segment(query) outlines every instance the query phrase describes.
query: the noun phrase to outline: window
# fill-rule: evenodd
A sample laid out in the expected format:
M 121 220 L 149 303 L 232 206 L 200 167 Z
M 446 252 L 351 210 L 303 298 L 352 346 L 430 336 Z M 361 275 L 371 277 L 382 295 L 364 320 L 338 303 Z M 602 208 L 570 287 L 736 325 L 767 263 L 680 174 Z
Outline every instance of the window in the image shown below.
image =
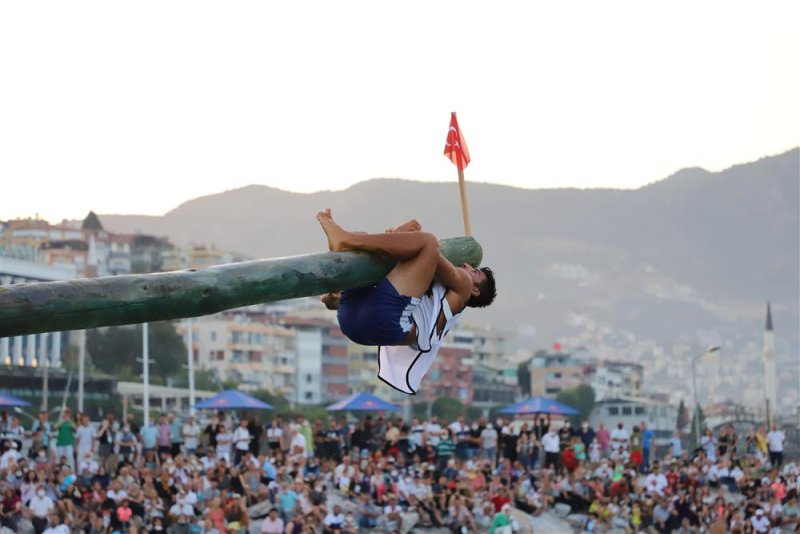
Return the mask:
M 610 406 L 612 407 L 608 407 L 608 414 L 612 416 L 620 415 L 619 414 L 619 408 L 615 406 Z
M 313 393 L 311 392 L 305 392 L 305 399 L 307 400 L 311 400 L 313 397 Z
M 313 379 L 312 376 L 312 374 L 306 374 L 306 381 L 307 383 L 311 383 Z
M 214 342 L 217 338 L 217 334 L 216 331 L 211 331 L 210 334 L 210 341 Z
M 627 406 L 623 407 L 622 408 L 622 415 L 631 415 L 632 411 L 631 407 Z
M 644 415 L 646 412 L 644 407 L 638 406 L 639 407 L 635 407 L 634 412 L 637 415 Z

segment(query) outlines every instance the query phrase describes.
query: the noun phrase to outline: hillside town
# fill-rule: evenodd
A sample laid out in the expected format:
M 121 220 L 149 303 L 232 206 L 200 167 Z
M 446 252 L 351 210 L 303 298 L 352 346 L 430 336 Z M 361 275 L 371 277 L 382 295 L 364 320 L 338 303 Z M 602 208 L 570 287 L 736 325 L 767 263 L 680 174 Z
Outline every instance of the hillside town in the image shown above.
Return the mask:
M 671 353 L 656 344 L 632 353 L 613 349 L 612 333 L 577 315 L 571 318 L 567 334 L 547 348 L 523 346 L 515 330 L 465 322 L 452 331 L 414 399 L 386 387 L 377 378 L 377 350 L 354 344 L 343 335 L 334 316 L 313 297 L 252 306 L 166 324 L 187 360 L 172 375 L 144 378 L 138 369 L 104 368 L 80 331 L 0 338 L 0 390 L 42 411 L 38 416 L 18 407 L 0 420 L 4 441 L 0 471 L 17 464 L 25 473 L 21 482 L 7 476 L 5 489 L 20 493 L 3 501 L 0 523 L 16 532 L 304 532 L 415 531 L 501 532 L 557 529 L 667 532 L 688 527 L 720 531 L 796 524 L 798 414 L 792 376 L 775 372 L 774 322 L 767 303 L 759 357 L 740 368 L 722 364 L 721 346 L 694 348 L 677 342 Z M 209 244 L 175 245 L 162 236 L 110 233 L 93 212 L 82 221 L 52 225 L 39 219 L 0 221 L 0 281 L 2 285 L 202 268 L 247 259 Z M 226 387 L 270 399 L 281 411 L 254 414 L 243 411 L 195 412 L 194 402 L 213 400 Z M 574 418 L 501 415 L 497 410 L 528 398 L 573 401 L 581 413 Z M 360 394 L 371 394 L 403 414 L 397 418 L 381 411 L 360 419 L 326 415 L 324 408 Z M 199 388 L 181 379 L 188 371 L 208 378 Z M 732 383 L 742 389 L 735 400 L 720 395 Z M 591 391 L 588 403 L 581 401 L 579 391 Z

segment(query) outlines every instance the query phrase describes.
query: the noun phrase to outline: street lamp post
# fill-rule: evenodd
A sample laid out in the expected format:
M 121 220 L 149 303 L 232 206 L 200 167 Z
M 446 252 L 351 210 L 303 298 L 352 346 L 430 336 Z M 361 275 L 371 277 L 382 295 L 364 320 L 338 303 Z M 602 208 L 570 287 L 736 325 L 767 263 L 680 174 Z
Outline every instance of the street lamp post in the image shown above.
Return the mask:
M 692 358 L 692 375 L 693 385 L 694 409 L 694 418 L 695 448 L 699 447 L 700 443 L 700 423 L 699 418 L 700 414 L 699 405 L 699 401 L 697 393 L 696 374 L 696 360 L 709 354 L 720 350 L 720 346 L 714 346 L 709 348 L 703 353 Z

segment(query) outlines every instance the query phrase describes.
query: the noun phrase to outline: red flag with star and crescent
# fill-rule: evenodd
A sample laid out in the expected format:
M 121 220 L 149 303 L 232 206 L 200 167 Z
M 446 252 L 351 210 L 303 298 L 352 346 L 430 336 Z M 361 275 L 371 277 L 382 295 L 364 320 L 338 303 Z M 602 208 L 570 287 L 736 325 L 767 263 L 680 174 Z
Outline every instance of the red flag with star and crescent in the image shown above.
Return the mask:
M 457 167 L 460 170 L 464 170 L 470 162 L 469 152 L 463 136 L 458 125 L 455 112 L 452 112 L 444 153 Z

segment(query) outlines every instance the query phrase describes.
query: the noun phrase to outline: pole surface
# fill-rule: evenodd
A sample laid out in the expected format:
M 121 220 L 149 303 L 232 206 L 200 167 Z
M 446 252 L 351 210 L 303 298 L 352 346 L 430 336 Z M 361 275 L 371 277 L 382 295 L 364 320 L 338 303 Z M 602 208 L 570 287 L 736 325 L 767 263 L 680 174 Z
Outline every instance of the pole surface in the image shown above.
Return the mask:
M 84 412 L 84 389 L 85 367 L 86 337 L 86 331 L 82 330 L 80 333 L 79 349 L 78 394 L 78 411 L 82 413 Z
M 142 327 L 142 335 L 143 349 L 142 353 L 143 369 L 143 409 L 144 413 L 143 418 L 143 428 L 147 427 L 149 422 L 149 341 L 148 323 L 144 323 Z
M 195 402 L 196 404 L 195 391 L 194 361 L 193 354 L 193 337 L 192 326 L 193 322 L 191 318 L 187 318 L 187 352 L 188 360 L 187 364 L 189 393 L 189 411 L 190 415 L 195 415 Z
M 0 337 L 56 331 L 76 330 L 102 326 L 142 323 L 207 315 L 229 309 L 267 302 L 322 294 L 330 291 L 374 284 L 388 273 L 394 265 L 394 261 L 382 255 L 351 251 L 332 253 L 321 253 L 274 259 L 252 261 L 192 270 L 136 275 L 125 275 L 6 286 L 0 287 Z M 481 246 L 470 236 L 440 241 L 441 252 L 455 265 L 466 263 L 478 266 L 482 258 Z
M 695 432 L 695 448 L 699 447 L 700 443 L 700 426 L 699 417 L 700 415 L 699 400 L 697 396 L 696 373 L 696 357 L 692 357 L 692 374 L 693 382 L 694 412 L 694 416 L 695 422 L 694 426 Z
M 458 169 L 459 187 L 463 220 L 465 233 L 468 238 L 472 235 L 471 230 L 471 225 L 468 207 L 466 188 L 463 169 Z

